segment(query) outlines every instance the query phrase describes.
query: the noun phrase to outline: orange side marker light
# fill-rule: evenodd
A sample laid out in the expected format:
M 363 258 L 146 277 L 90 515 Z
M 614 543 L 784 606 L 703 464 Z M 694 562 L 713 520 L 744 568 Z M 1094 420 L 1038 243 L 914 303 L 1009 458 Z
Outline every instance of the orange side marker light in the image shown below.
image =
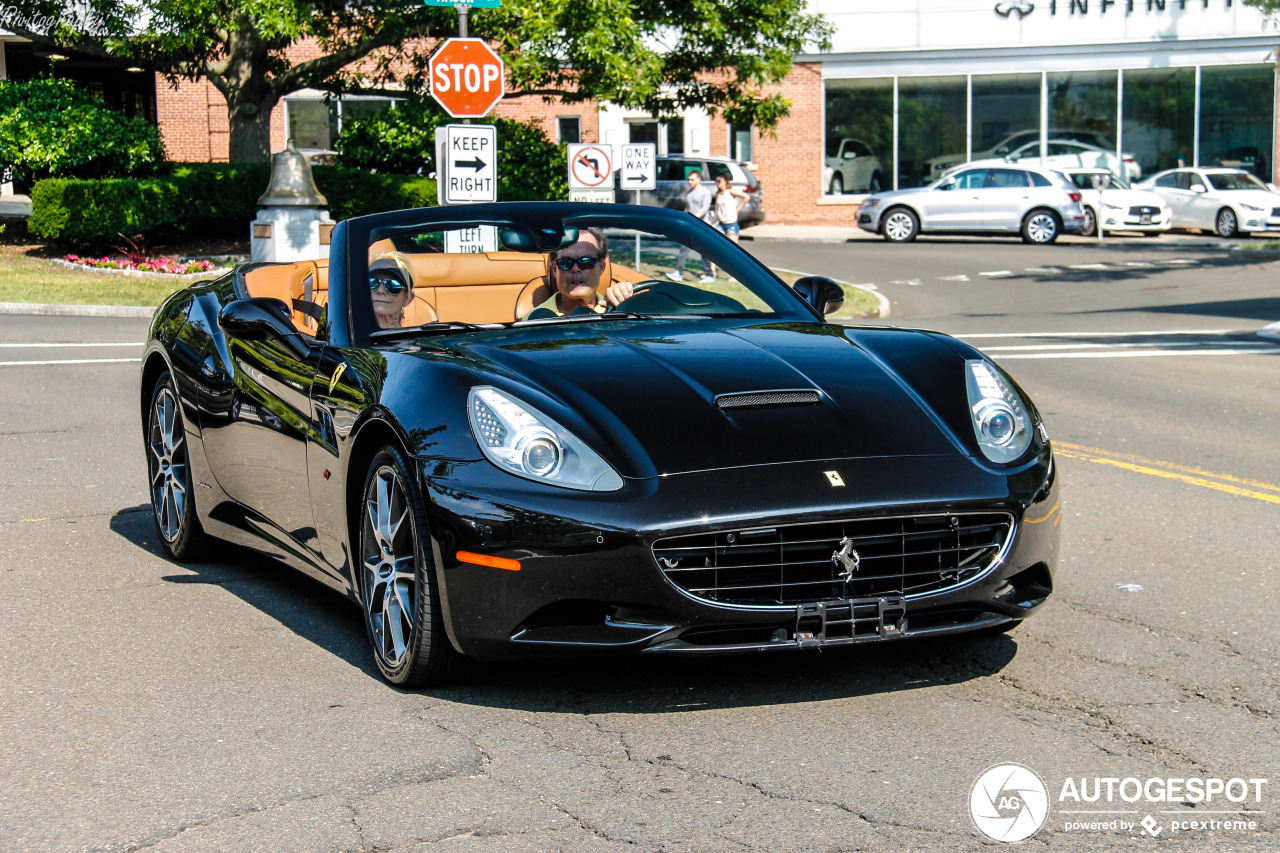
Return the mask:
M 461 562 L 512 571 L 521 571 L 521 565 L 518 560 L 510 559 L 464 551 L 456 551 L 456 558 Z

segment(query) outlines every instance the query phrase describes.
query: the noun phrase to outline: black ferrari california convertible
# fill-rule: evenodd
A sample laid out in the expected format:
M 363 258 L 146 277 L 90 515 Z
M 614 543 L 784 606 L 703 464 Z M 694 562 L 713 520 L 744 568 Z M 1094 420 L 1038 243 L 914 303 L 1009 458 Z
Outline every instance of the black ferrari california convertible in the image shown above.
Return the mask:
M 834 281 L 810 276 L 790 286 L 714 229 L 681 212 L 622 204 L 514 203 L 407 210 L 346 220 L 333 228 L 328 259 L 245 266 L 172 295 L 153 318 L 141 374 L 141 406 L 155 520 L 165 549 L 178 560 L 199 558 L 206 535 L 236 543 L 300 569 L 359 604 L 380 672 L 393 684 L 419 685 L 449 678 L 467 658 L 630 652 L 707 654 L 821 648 L 915 637 L 1008 630 L 1050 595 L 1058 544 L 1059 488 L 1047 432 L 1033 404 L 1008 375 L 976 349 L 940 333 L 826 323 L 844 296 Z M 585 281 L 592 287 L 584 306 L 559 297 Z

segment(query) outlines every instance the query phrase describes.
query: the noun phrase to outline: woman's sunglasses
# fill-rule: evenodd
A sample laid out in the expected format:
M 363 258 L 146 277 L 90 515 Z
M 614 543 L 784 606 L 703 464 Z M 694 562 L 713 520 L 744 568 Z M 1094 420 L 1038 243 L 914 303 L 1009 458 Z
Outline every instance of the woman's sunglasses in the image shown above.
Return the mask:
M 407 285 L 403 282 L 394 278 L 387 279 L 371 276 L 369 278 L 369 288 L 371 292 L 377 290 L 379 286 L 383 286 L 388 294 L 393 295 L 398 295 L 406 289 Z
M 554 262 L 556 267 L 562 271 L 569 271 L 573 269 L 575 265 L 581 270 L 585 271 L 593 269 L 602 259 L 590 256 L 575 258 L 557 258 Z

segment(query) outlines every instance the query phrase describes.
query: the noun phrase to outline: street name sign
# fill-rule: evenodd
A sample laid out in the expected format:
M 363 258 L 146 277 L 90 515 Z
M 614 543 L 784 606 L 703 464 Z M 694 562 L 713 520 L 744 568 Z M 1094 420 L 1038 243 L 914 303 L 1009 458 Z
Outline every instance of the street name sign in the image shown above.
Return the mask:
M 573 143 L 568 146 L 568 182 L 570 190 L 613 189 L 612 145 Z
M 424 5 L 435 7 L 449 7 L 464 6 L 472 8 L 494 9 L 500 7 L 500 0 L 424 0 Z
M 652 143 L 633 143 L 622 145 L 621 163 L 619 164 L 621 176 L 621 190 L 656 190 L 656 145 Z
M 429 60 L 431 94 L 450 116 L 457 118 L 477 118 L 485 116 L 503 96 L 505 89 L 505 75 L 503 61 L 482 39 L 462 38 L 450 38 Z
M 441 205 L 496 202 L 497 177 L 496 150 L 496 128 L 491 125 L 471 125 L 449 124 L 437 128 L 435 135 L 438 196 Z

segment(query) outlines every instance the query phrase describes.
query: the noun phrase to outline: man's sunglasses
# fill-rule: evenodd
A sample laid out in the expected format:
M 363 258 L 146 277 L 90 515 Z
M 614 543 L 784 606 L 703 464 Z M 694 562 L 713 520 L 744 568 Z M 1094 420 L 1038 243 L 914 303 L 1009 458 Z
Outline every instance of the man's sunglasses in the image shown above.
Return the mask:
M 388 294 L 393 295 L 398 295 L 406 289 L 407 285 L 398 279 L 392 278 L 387 279 L 371 276 L 369 278 L 369 288 L 371 292 L 377 290 L 379 286 L 383 286 Z
M 581 270 L 585 271 L 593 269 L 602 259 L 590 256 L 575 258 L 557 258 L 554 262 L 556 267 L 562 271 L 569 271 L 573 269 L 575 265 Z

